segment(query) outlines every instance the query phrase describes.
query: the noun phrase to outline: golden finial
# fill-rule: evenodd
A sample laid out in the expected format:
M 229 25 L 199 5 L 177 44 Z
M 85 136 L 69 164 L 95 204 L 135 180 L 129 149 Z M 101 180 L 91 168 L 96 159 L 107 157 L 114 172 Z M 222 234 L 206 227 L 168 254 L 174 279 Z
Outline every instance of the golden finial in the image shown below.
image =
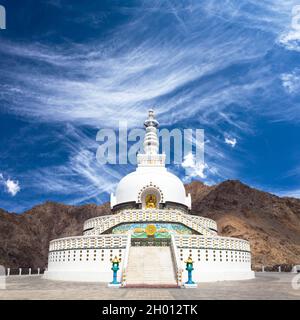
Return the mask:
M 112 261 L 112 263 L 120 263 L 120 260 L 116 255 Z
M 193 261 L 191 254 L 185 262 L 186 263 L 192 264 L 193 262 Z

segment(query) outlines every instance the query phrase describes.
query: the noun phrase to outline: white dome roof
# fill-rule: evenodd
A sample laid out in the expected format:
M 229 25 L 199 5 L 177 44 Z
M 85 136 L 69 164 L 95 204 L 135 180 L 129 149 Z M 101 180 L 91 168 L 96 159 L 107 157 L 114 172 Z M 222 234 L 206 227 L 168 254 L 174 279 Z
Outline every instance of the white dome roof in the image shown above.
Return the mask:
M 190 208 L 190 197 L 187 197 L 184 186 L 180 179 L 173 174 L 167 171 L 166 167 L 139 167 L 138 169 L 122 178 L 117 187 L 115 196 L 112 195 L 111 203 L 112 207 L 122 203 L 131 202 L 141 203 L 141 197 L 144 190 L 149 189 L 158 190 L 160 197 L 160 202 L 163 203 L 170 201 L 184 205 Z

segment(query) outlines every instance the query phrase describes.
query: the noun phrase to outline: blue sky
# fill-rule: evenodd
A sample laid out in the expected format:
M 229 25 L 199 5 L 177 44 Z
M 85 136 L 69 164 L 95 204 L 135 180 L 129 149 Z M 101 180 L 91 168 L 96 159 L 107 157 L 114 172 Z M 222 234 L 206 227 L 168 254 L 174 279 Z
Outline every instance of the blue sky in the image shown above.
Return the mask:
M 28 1 L 0 0 L 7 13 L 7 30 L 0 30 L 0 207 L 13 212 L 20 212 L 47 200 L 76 204 L 107 201 L 120 178 L 133 169 L 131 165 L 100 165 L 96 160 L 96 132 L 102 128 L 118 128 L 118 120 L 128 120 L 129 127 L 141 127 L 148 109 L 154 106 L 161 127 L 176 128 L 203 128 L 205 132 L 205 167 L 200 171 L 192 167 L 187 177 L 182 166 L 172 165 L 168 168 L 186 181 L 197 179 L 209 184 L 217 183 L 226 179 L 238 179 L 254 187 L 280 195 L 300 196 L 300 31 L 292 23 L 297 1 L 157 1 L 66 1 L 60 0 Z

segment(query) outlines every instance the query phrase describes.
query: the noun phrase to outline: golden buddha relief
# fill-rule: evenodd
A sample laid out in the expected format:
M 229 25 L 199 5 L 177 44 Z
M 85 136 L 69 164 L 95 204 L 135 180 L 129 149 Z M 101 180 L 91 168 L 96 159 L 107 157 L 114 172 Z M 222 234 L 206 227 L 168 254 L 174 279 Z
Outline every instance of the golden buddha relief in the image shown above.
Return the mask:
M 155 195 L 153 194 L 149 194 L 147 195 L 146 196 L 145 202 L 146 204 L 146 208 L 157 208 L 157 200 Z

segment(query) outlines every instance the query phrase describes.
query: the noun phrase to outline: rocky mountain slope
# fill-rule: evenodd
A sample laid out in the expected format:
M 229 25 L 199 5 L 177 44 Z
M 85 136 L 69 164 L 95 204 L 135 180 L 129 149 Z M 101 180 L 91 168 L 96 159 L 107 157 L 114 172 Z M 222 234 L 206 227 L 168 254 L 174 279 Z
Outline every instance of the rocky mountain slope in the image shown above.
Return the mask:
M 211 218 L 217 221 L 220 235 L 238 237 L 251 241 L 253 265 L 257 267 L 262 264 L 271 266 L 278 264 L 300 264 L 300 200 L 292 198 L 281 198 L 274 195 L 251 188 L 238 181 L 228 180 L 214 186 L 207 186 L 200 182 L 193 182 L 186 186 L 186 190 L 191 193 L 193 202 L 192 213 Z M 13 268 L 22 267 L 44 267 L 47 262 L 47 254 L 49 241 L 62 236 L 81 235 L 84 221 L 90 218 L 110 213 L 109 203 L 99 206 L 93 204 L 81 206 L 73 206 L 50 202 L 45 202 L 20 215 L 6 212 L 0 209 L 0 265 Z
M 241 182 L 237 181 L 228 180 L 217 185 L 210 187 L 204 185 L 198 182 L 194 182 L 186 186 L 187 191 L 191 193 L 193 201 L 193 206 L 192 210 L 194 214 L 204 216 L 216 220 L 218 224 L 218 230 L 220 235 L 242 238 L 250 241 L 252 251 L 253 265 L 262 265 L 291 264 L 300 263 L 300 200 L 292 198 L 281 198 L 277 196 L 251 188 Z
M 100 206 L 92 204 L 81 206 L 73 206 L 50 202 L 36 206 L 30 210 L 20 215 L 6 212 L 0 209 L 0 265 L 13 268 L 22 267 L 45 267 L 47 263 L 48 248 L 50 240 L 63 236 L 81 235 L 84 221 L 92 217 L 98 216 L 110 213 L 110 207 L 108 203 Z

